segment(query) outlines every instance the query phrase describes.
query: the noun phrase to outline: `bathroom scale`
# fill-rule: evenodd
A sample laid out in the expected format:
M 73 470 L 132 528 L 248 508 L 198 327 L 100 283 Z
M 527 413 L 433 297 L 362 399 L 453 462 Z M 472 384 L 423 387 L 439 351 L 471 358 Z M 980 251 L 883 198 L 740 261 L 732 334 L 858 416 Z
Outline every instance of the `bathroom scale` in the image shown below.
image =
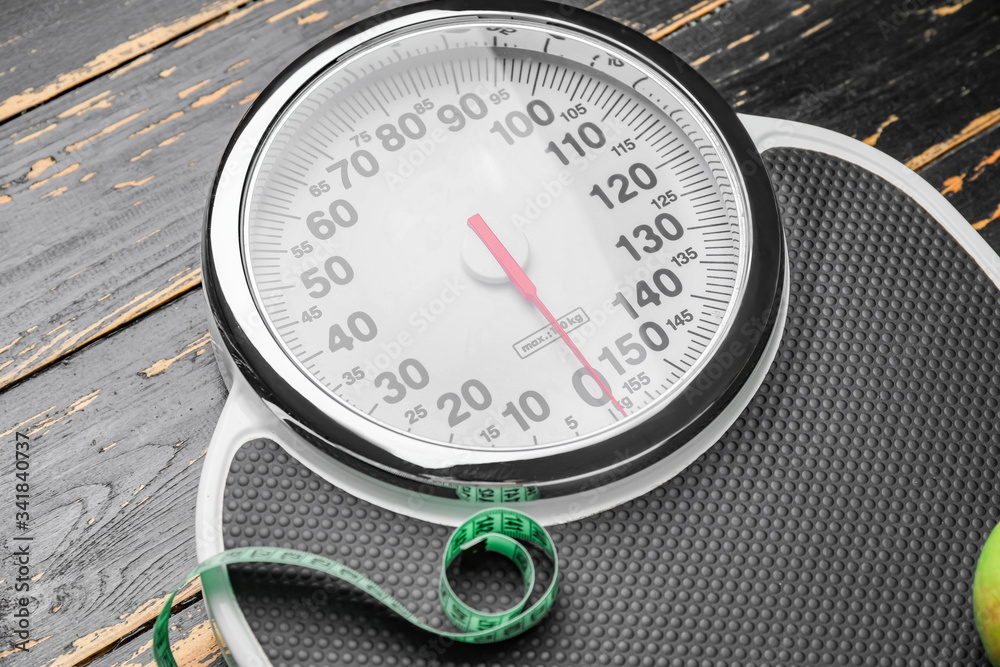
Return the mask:
M 997 520 L 1000 259 L 938 192 L 903 165 L 857 140 L 797 122 L 737 114 L 703 77 L 662 46 L 607 18 L 548 2 L 432 1 L 383 13 L 334 34 L 294 62 L 255 100 L 226 149 L 212 190 L 202 248 L 213 344 L 229 395 L 204 462 L 195 519 L 205 598 L 226 661 L 247 665 L 967 665 L 982 659 L 972 615 L 971 586 L 979 546 Z

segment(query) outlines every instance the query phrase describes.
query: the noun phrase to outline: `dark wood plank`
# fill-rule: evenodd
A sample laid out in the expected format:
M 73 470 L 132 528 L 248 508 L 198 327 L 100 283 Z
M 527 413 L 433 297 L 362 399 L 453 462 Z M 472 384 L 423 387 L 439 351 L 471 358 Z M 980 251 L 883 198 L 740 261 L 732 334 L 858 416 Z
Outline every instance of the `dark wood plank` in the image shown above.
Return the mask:
M 872 144 L 913 168 L 946 195 L 993 247 L 1000 252 L 1000 225 L 988 226 L 1000 216 L 998 151 L 1000 143 L 1000 10 L 994 1 L 968 0 L 955 2 L 924 3 L 910 12 L 902 4 L 863 3 L 850 11 L 832 3 L 728 3 L 695 29 L 664 40 L 714 83 L 739 111 L 794 119 L 837 130 Z M 738 38 L 732 30 L 737 26 L 743 34 Z
M 7 65 L 0 72 L 0 122 L 47 101 L 81 84 L 138 58 L 147 59 L 144 54 L 176 37 L 223 16 L 250 0 L 177 0 L 167 3 L 138 3 L 127 0 L 100 0 L 88 2 L 73 0 L 16 0 L 4 4 L 3 20 L 0 24 L 0 60 Z
M 82 662 L 149 622 L 157 615 L 167 594 L 196 563 L 193 525 L 197 485 L 202 459 L 224 399 L 224 387 L 211 354 L 207 352 L 207 308 L 198 289 L 4 394 L 0 438 L 5 453 L 11 451 L 15 430 L 31 437 L 31 559 L 32 636 L 37 642 L 29 652 L 6 656 L 4 665 L 66 667 Z M 0 463 L 0 484 L 9 489 L 14 481 L 14 458 L 5 455 Z M 13 517 L 9 512 L 0 522 L 6 554 L 12 549 Z M 10 558 L 0 563 L 0 579 L 12 581 Z M 199 589 L 195 586 L 179 597 L 188 599 Z M 9 629 L 10 619 L 4 618 L 0 628 Z
M 730 2 L 694 29 L 680 32 L 663 42 L 698 68 L 739 111 L 809 122 L 869 142 L 917 170 L 1000 121 L 1000 6 L 992 0 L 900 3 L 787 1 L 766 3 Z
M 0 221 L 7 244 L 23 251 L 0 258 L 0 286 L 19 285 L 19 291 L 4 290 L 0 297 L 5 339 L 0 344 L 0 386 L 4 386 L 157 307 L 198 284 L 200 277 L 198 252 L 200 227 L 211 177 L 225 143 L 253 95 L 298 54 L 299 49 L 329 33 L 334 25 L 372 8 L 366 0 L 352 0 L 325 17 L 299 25 L 298 0 L 260 1 L 154 52 L 150 60 L 112 80 L 109 74 L 22 116 L 7 126 L 27 128 L 0 142 L 0 207 Z M 33 138 L 34 127 L 54 128 Z M 110 100 L 106 106 L 93 100 Z
M 182 667 L 222 667 L 226 665 L 212 631 L 204 601 L 199 601 L 183 609 L 174 612 L 171 618 L 170 629 L 171 646 L 177 663 Z M 130 636 L 112 650 L 89 663 L 87 667 L 156 667 L 152 654 L 152 631 L 148 629 Z
M 945 156 L 919 172 L 951 201 L 994 248 L 1000 248 L 1000 126 L 994 126 L 990 131 L 982 134 L 958 150 Z
M 11 141 L 0 144 L 0 210 L 10 244 L 25 251 L 0 259 L 0 285 L 17 285 L 19 290 L 0 293 L 0 313 L 8 327 L 0 346 L 0 388 L 20 379 L 192 288 L 199 280 L 198 235 L 208 184 L 223 146 L 250 98 L 294 56 L 347 20 L 378 9 L 357 0 L 326 9 L 285 0 L 261 1 L 153 52 L 150 60 L 116 78 L 103 77 L 17 119 Z M 895 113 L 904 120 L 886 126 L 877 142 L 895 156 L 909 159 L 942 142 L 953 142 L 973 120 L 984 126 L 982 108 L 1000 106 L 1000 85 L 982 86 L 997 78 L 996 11 L 980 0 L 943 15 L 929 11 L 901 22 L 889 41 L 873 39 L 882 17 L 859 0 L 851 2 L 865 21 L 837 21 L 832 3 L 810 7 L 795 1 L 768 3 L 622 3 L 608 1 L 596 8 L 613 16 L 626 9 L 643 15 L 654 33 L 666 33 L 665 43 L 701 68 L 740 109 L 815 122 L 866 138 Z M 953 63 L 951 53 L 969 54 L 969 65 Z M 938 95 L 928 96 L 927 80 L 934 80 Z M 75 106 L 84 113 L 58 119 Z M 951 115 L 942 104 L 957 105 Z M 664 19 L 653 20 L 654 7 Z
M 690 0 L 686 3 L 666 3 L 653 0 L 597 0 L 588 4 L 579 5 L 592 11 L 612 18 L 633 28 L 656 40 L 661 40 L 668 35 L 707 17 L 720 10 L 721 7 L 737 0 Z

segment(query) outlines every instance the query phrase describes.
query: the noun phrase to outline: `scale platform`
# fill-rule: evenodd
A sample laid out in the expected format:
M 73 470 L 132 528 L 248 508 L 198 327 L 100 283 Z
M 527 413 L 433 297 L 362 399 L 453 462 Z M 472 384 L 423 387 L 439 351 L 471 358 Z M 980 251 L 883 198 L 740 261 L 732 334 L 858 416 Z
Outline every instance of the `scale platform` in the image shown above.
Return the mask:
M 347 587 L 321 574 L 285 566 L 241 565 L 205 578 L 206 597 L 224 650 L 237 665 L 676 665 L 695 667 L 746 665 L 968 665 L 985 663 L 972 616 L 972 582 L 979 548 L 1000 517 L 996 499 L 1000 466 L 1000 259 L 942 197 L 903 165 L 852 139 L 797 123 L 742 116 L 766 163 L 781 211 L 788 254 L 788 313 L 764 380 L 731 425 L 686 469 L 642 496 L 600 514 L 548 527 L 559 551 L 561 578 L 556 604 L 542 624 L 521 636 L 492 646 L 458 645 L 423 633 Z M 358 498 L 303 464 L 276 442 L 257 439 L 209 449 L 198 505 L 199 559 L 227 548 L 261 545 L 289 547 L 326 555 L 364 573 L 432 626 L 450 627 L 436 602 L 439 559 L 452 528 L 381 508 Z M 473 568 L 456 568 L 450 579 L 462 598 L 477 608 L 504 609 L 521 598 L 520 577 L 509 563 L 483 556 Z M 536 595 L 552 574 L 541 568 Z

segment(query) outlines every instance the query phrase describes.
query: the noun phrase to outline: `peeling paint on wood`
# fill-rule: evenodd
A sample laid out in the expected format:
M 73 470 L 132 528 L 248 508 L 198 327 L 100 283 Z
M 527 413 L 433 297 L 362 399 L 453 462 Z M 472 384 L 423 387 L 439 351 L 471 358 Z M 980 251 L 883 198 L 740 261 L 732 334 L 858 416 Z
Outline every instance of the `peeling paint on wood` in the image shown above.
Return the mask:
M 57 406 L 53 406 L 16 424 L 0 434 L 0 437 L 5 437 L 17 431 L 24 432 L 30 436 L 54 425 L 91 404 L 97 398 L 102 390 L 98 389 L 74 401 L 63 410 L 59 410 Z
M 161 125 L 176 119 L 184 115 L 184 111 L 177 111 L 164 118 L 130 135 L 129 138 L 141 135 L 153 130 Z
M 144 109 L 138 112 L 116 122 L 111 125 L 106 127 L 96 134 L 73 144 L 66 146 L 64 150 L 67 152 L 73 152 L 94 141 L 110 134 L 125 125 L 133 121 L 148 111 L 148 109 Z
M 72 402 L 63 412 L 48 417 L 28 428 L 26 432 L 27 436 L 32 436 L 51 427 L 72 415 L 84 409 L 96 400 L 102 391 L 98 389 Z
M 946 140 L 932 146 L 906 162 L 907 166 L 914 170 L 921 169 L 932 161 L 953 150 L 965 142 L 996 124 L 1000 119 L 1000 107 L 999 107 L 975 119 L 968 124 L 958 133 Z
M 191 104 L 191 108 L 198 108 L 214 102 L 219 99 L 234 87 L 242 83 L 242 79 L 241 79 L 224 86 L 210 94 L 199 97 L 196 101 Z
M 190 87 L 178 92 L 178 98 L 183 99 L 199 89 L 210 83 L 210 79 L 206 79 Z
M 758 31 L 751 34 L 746 35 L 728 44 L 726 47 L 727 50 L 731 50 L 742 44 L 745 44 L 761 33 Z
M 47 636 L 36 640 L 30 640 L 24 643 L 24 649 L 28 652 L 43 642 L 51 638 L 51 636 Z M 4 651 L 0 651 L 0 660 L 18 653 L 22 649 L 11 649 Z
M 978 231 L 983 229 L 990 223 L 1000 218 L 1000 205 L 999 203 L 996 209 L 990 217 L 986 218 L 978 221 L 972 224 L 972 227 Z
M 195 269 L 184 273 L 174 279 L 166 286 L 155 292 L 147 292 L 134 297 L 126 303 L 76 333 L 68 328 L 62 331 L 54 338 L 44 344 L 29 357 L 17 364 L 5 374 L 0 376 L 0 389 L 31 373 L 47 366 L 63 356 L 78 349 L 87 343 L 118 329 L 141 314 L 149 312 L 200 285 L 201 277 L 201 269 Z
M 135 187 L 143 185 L 151 180 L 155 177 L 151 175 L 143 179 L 139 180 L 128 181 L 115 184 L 113 189 L 120 189 L 128 187 Z
M 898 121 L 900 119 L 894 114 L 880 124 L 875 133 L 864 139 L 863 142 L 871 146 L 875 146 L 878 140 L 886 128 L 893 123 Z
M 0 354 L 4 353 L 23 338 L 19 335 L 18 337 L 13 340 L 13 341 L 2 348 L 0 348 Z
M 192 353 L 199 356 L 205 352 L 205 346 L 211 342 L 210 334 L 207 333 L 202 336 L 190 344 L 181 352 L 173 357 L 159 360 L 144 370 L 140 371 L 141 374 L 148 378 L 161 374 L 177 361 Z
M 68 190 L 68 186 L 62 186 L 45 194 L 40 197 L 40 199 L 47 199 L 57 197 L 63 194 Z
M 297 24 L 301 26 L 301 25 L 305 25 L 323 20 L 328 14 L 327 10 L 322 12 L 315 12 L 297 19 Z
M 153 54 L 149 53 L 134 60 L 126 65 L 123 66 L 116 69 L 110 73 L 108 78 L 112 80 L 117 78 L 123 75 L 129 71 L 148 62 L 153 58 Z
M 804 38 L 808 37 L 828 26 L 833 22 L 833 18 L 829 18 L 816 25 L 802 33 L 801 37 Z
M 109 89 L 72 107 L 60 113 L 57 118 L 62 119 L 81 115 L 90 110 L 110 107 L 112 101 L 106 97 L 112 93 Z
M 164 605 L 169 595 L 164 596 L 147 601 L 131 612 L 122 616 L 119 623 L 99 629 L 72 642 L 71 650 L 46 663 L 43 667 L 74 667 L 106 649 L 120 638 L 153 621 Z M 200 580 L 195 580 L 179 592 L 174 599 L 174 607 L 178 606 L 195 596 L 201 594 Z
M 80 167 L 80 163 L 75 163 L 71 165 L 45 179 L 29 185 L 29 189 L 36 189 L 56 179 L 75 171 Z
M 210 621 L 206 620 L 194 627 L 188 635 L 171 642 L 171 650 L 178 665 L 197 667 L 206 667 L 222 655 L 216 642 Z M 152 638 L 144 644 L 128 662 L 122 663 L 121 667 L 156 667 L 156 661 L 151 659 Z M 151 660 L 145 662 L 137 662 L 133 660 L 144 657 Z
M 303 0 L 302 2 L 290 8 L 272 16 L 266 21 L 269 23 L 273 23 L 314 5 L 322 1 L 323 0 Z
M 259 0 L 259 1 L 246 7 L 239 11 L 229 13 L 228 15 L 210 23 L 203 28 L 176 41 L 173 45 L 174 48 L 180 48 L 186 46 L 198 39 L 219 29 L 227 26 L 239 20 L 263 6 L 270 4 L 275 0 Z
M 36 178 L 42 174 L 57 161 L 51 156 L 39 160 L 34 163 L 29 170 L 25 179 L 30 180 Z
M 56 406 L 51 406 L 45 410 L 16 424 L 0 434 L 0 437 L 5 437 L 17 431 L 26 425 L 54 410 L 57 410 Z
M 960 192 L 963 186 L 966 175 L 965 173 L 960 175 L 951 177 L 944 181 L 944 187 L 941 191 L 941 194 L 946 196 L 955 193 Z
M 47 132 L 56 128 L 58 124 L 52 123 L 43 129 L 15 141 L 13 145 L 19 145 L 27 142 L 38 137 Z
M 983 172 L 987 167 L 996 163 L 1000 160 L 1000 149 L 996 149 L 992 154 L 985 158 L 979 163 L 975 167 L 973 175 L 970 180 L 976 180 Z
M 173 143 L 182 137 L 187 133 L 181 132 L 160 142 L 157 146 L 160 147 L 164 147 L 169 145 Z
M 216 643 L 204 601 L 198 601 L 187 608 L 171 615 L 170 630 L 171 649 L 178 664 L 184 667 L 191 665 L 198 667 L 225 667 L 225 662 Z M 152 639 L 150 632 L 146 632 L 94 661 L 91 667 L 156 667 L 151 653 Z
M 177 363 L 164 376 L 147 379 L 138 372 L 204 334 L 203 295 L 196 292 L 181 298 L 173 307 L 154 312 L 112 338 L 98 340 L 65 363 L 16 387 L 17 402 L 6 403 L 14 394 L 6 394 L 3 405 L 19 405 L 18 413 L 3 412 L 3 430 L 25 420 L 27 429 L 59 418 L 83 397 L 100 387 L 100 398 L 36 435 L 35 464 L 47 473 L 37 481 L 39 521 L 46 527 L 36 535 L 37 562 L 31 574 L 46 573 L 32 590 L 41 609 L 64 604 L 58 616 L 36 614 L 33 625 L 36 637 L 55 636 L 35 652 L 10 661 L 10 667 L 36 667 L 50 664 L 79 665 L 97 656 L 93 666 L 105 664 L 99 654 L 119 644 L 122 638 L 137 633 L 128 651 L 143 643 L 164 596 L 195 564 L 193 517 L 202 453 L 207 445 L 224 398 L 224 387 L 211 355 L 189 355 L 187 363 Z M 183 621 L 188 612 L 176 609 L 171 620 L 183 624 L 174 639 L 185 636 Z M 196 601 L 185 590 L 183 606 Z M 177 386 L 192 388 L 179 394 Z
M 972 2 L 972 0 L 959 0 L 955 4 L 935 8 L 932 10 L 935 15 L 944 17 L 953 14 Z
M 655 41 L 658 41 L 683 27 L 689 23 L 710 13 L 726 4 L 729 0 L 706 0 L 693 6 L 686 12 L 676 15 L 670 23 L 664 26 L 647 33 L 649 37 Z
M 197 14 L 179 19 L 168 25 L 154 26 L 130 39 L 98 55 L 83 65 L 71 71 L 59 75 L 56 79 L 36 88 L 29 88 L 0 102 L 0 122 L 112 69 L 143 53 L 160 45 L 220 15 L 244 4 L 250 0 L 222 0 L 206 7 Z

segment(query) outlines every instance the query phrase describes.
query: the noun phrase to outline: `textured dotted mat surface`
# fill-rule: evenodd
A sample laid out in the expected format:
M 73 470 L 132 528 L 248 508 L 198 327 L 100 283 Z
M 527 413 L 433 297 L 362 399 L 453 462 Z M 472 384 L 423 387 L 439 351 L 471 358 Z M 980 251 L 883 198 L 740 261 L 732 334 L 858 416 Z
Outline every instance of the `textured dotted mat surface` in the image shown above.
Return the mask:
M 899 190 L 855 166 L 818 153 L 780 148 L 765 155 L 779 199 L 789 251 L 791 294 L 786 330 L 776 359 L 758 394 L 723 439 L 680 475 L 645 496 L 592 518 L 552 528 L 563 572 L 555 607 L 542 625 L 517 639 L 487 647 L 449 645 L 417 630 L 319 574 L 268 566 L 231 567 L 235 591 L 250 624 L 273 665 L 676 665 L 686 667 L 809 665 L 904 666 L 985 665 L 972 618 L 971 589 L 978 548 L 1000 516 L 996 490 L 1000 460 L 1000 307 L 997 289 L 951 237 Z M 439 558 L 450 529 L 393 514 L 344 494 L 304 468 L 272 443 L 252 442 L 236 453 L 225 493 L 225 546 L 279 545 L 323 553 L 365 573 L 419 615 L 448 628 L 436 609 Z M 462 597 L 478 607 L 498 609 L 520 597 L 519 581 L 511 567 L 484 558 L 474 573 L 455 570 L 452 581 Z

